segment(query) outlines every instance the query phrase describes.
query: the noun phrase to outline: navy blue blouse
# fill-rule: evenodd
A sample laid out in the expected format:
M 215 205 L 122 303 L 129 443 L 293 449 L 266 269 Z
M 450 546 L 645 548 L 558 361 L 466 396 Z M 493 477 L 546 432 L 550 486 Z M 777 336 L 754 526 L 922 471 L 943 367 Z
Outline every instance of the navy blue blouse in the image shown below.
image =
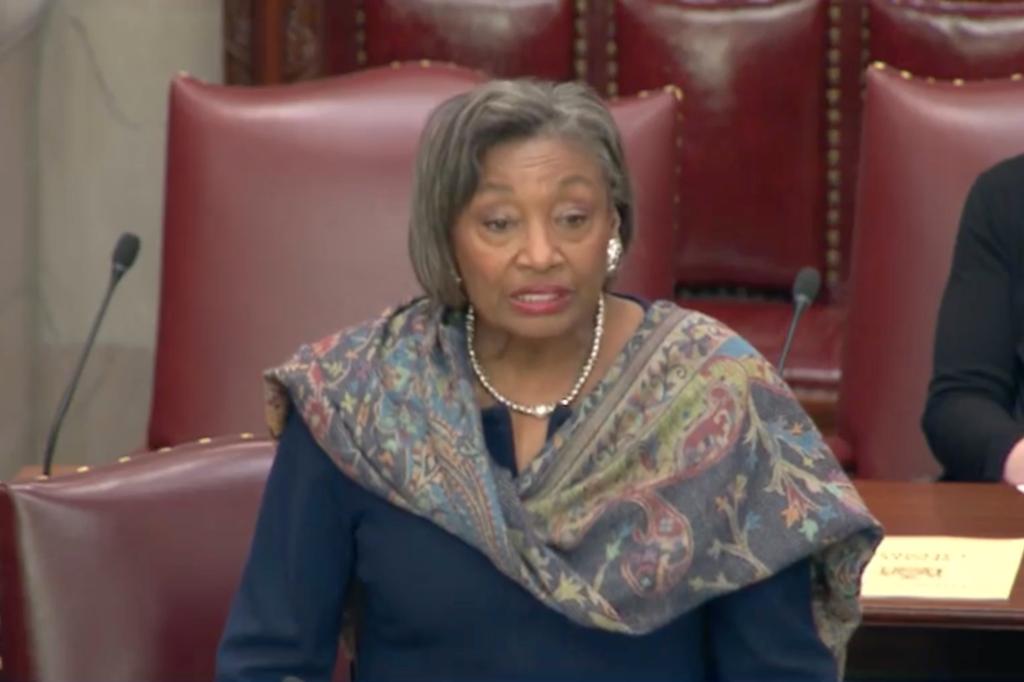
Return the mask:
M 496 569 L 482 553 L 428 521 L 389 504 L 346 477 L 315 442 L 300 417 L 290 417 L 267 483 L 251 550 L 218 653 L 218 682 L 261 682 L 286 678 L 327 682 L 334 668 L 343 608 L 352 599 L 359 613 L 355 680 L 717 680 L 837 680 L 837 663 L 818 637 L 812 620 L 810 566 L 804 560 L 760 583 L 709 602 L 646 636 L 628 636 L 579 626 L 543 604 Z M 509 411 L 499 405 L 482 411 L 485 439 L 495 463 L 515 471 L 513 435 Z M 550 419 L 549 436 L 572 412 L 562 407 Z

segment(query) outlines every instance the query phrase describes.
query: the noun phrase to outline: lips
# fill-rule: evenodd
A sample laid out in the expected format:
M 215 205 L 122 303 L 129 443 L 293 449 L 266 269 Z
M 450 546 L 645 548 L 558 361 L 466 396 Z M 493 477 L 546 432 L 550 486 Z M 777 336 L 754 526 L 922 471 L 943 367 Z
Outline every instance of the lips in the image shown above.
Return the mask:
M 548 285 L 546 286 L 534 286 L 521 288 L 512 292 L 510 297 L 512 306 L 519 311 L 526 314 L 535 315 L 553 314 L 561 311 L 568 306 L 572 293 L 570 289 L 560 286 Z

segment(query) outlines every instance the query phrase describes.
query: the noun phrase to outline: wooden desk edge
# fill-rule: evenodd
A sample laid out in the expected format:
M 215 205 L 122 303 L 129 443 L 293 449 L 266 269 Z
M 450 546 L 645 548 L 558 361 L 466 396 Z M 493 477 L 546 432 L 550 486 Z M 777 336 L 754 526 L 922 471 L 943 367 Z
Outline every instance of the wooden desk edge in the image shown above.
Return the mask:
M 873 627 L 919 627 L 957 629 L 973 629 L 1024 630 L 1024 619 L 1020 612 L 1005 608 L 992 608 L 993 602 L 978 602 L 950 605 L 933 601 L 922 603 L 894 602 L 880 602 L 873 600 L 862 600 L 863 617 L 862 625 Z

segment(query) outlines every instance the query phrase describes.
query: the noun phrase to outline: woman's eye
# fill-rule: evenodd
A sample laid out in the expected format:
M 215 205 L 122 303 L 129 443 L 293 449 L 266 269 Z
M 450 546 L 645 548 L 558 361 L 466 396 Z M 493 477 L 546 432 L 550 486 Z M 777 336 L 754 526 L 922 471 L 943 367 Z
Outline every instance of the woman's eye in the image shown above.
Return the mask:
M 503 232 L 509 229 L 512 225 L 512 220 L 505 218 L 496 218 L 483 221 L 483 225 L 489 230 L 495 232 Z
M 574 213 L 572 214 L 567 214 L 560 219 L 562 223 L 570 227 L 578 227 L 584 225 L 588 220 L 588 214 Z

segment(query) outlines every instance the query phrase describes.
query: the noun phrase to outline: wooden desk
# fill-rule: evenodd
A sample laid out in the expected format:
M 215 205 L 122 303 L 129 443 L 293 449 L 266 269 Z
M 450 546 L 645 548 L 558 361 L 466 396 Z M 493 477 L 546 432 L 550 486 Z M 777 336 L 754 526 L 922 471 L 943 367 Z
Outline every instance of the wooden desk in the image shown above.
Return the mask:
M 851 642 L 847 672 L 849 679 L 866 680 L 900 679 L 911 680 L 966 679 L 977 680 L 1024 680 L 1024 572 L 1019 570 L 1009 601 L 978 601 L 863 599 L 864 624 Z M 889 535 L 933 534 L 999 538 L 1024 537 L 1024 496 L 1012 487 L 994 484 L 935 484 L 873 481 L 857 481 L 856 486 Z

